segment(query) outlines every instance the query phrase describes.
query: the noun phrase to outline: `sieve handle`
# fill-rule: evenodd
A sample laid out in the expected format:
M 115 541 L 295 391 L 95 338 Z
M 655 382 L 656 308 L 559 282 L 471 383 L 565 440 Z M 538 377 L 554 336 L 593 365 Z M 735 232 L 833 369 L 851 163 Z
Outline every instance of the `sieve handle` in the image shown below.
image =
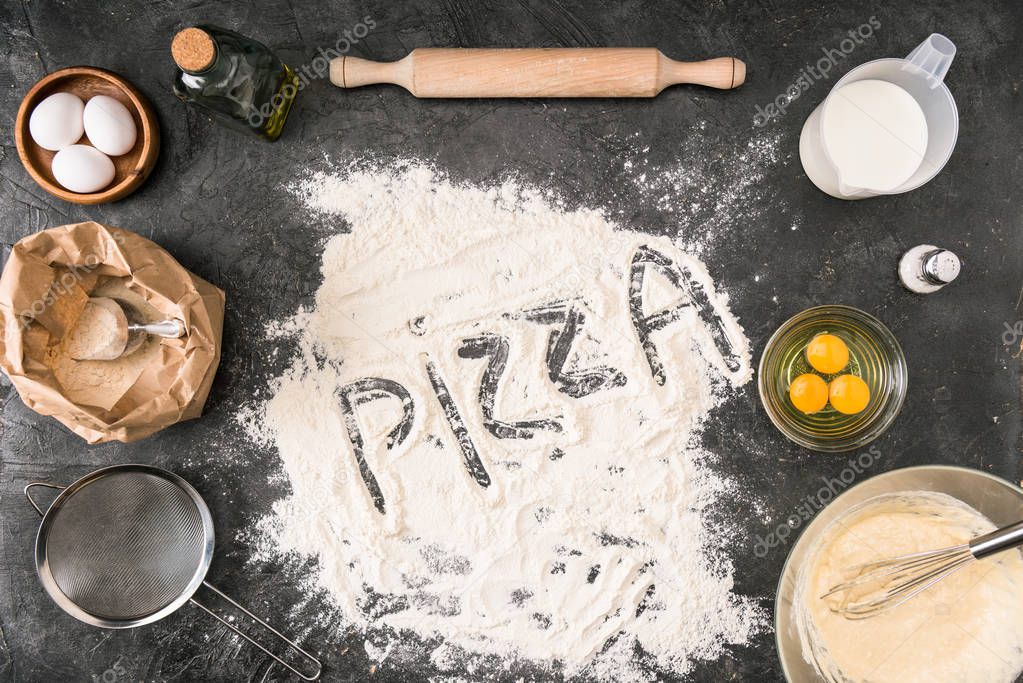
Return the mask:
M 66 486 L 57 485 L 45 482 L 31 482 L 25 486 L 23 490 L 25 495 L 29 502 L 41 517 L 44 517 L 44 512 L 34 500 L 31 495 L 31 489 L 34 487 L 43 487 L 58 490 L 63 490 L 67 488 Z
M 300 654 L 315 666 L 315 674 L 305 674 L 273 653 L 268 649 L 211 609 L 197 600 L 194 596 L 189 599 L 192 603 L 213 617 L 236 634 L 240 636 L 279 663 L 306 681 L 314 681 L 318 679 L 322 670 L 321 662 L 271 626 L 206 581 L 203 581 L 203 585 L 263 627 L 289 646 L 293 650 Z

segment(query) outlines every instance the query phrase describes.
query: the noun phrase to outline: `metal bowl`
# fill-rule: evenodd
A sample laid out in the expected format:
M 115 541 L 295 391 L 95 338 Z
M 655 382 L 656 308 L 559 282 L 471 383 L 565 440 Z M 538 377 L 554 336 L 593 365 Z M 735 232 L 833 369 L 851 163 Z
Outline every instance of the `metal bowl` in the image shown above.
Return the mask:
M 891 425 L 902 408 L 908 385 L 906 360 L 897 339 L 885 325 L 872 316 L 856 308 L 840 305 L 828 305 L 807 309 L 789 319 L 769 338 L 761 357 L 758 373 L 758 388 L 761 400 L 772 422 L 787 438 L 804 447 L 821 452 L 842 452 L 862 447 L 877 438 Z M 810 340 L 822 332 L 839 336 L 850 349 L 850 364 L 838 374 L 850 373 L 863 379 L 870 388 L 871 396 L 867 407 L 859 413 L 850 415 L 840 413 L 829 406 L 815 414 L 804 414 L 793 406 L 788 395 L 788 387 L 796 377 L 805 373 L 818 374 L 805 359 L 805 349 Z M 820 375 L 829 381 L 838 375 Z
M 863 502 L 880 495 L 908 491 L 923 491 L 944 493 L 960 500 L 978 511 L 999 527 L 1019 521 L 1023 516 L 1023 489 L 993 475 L 974 469 L 952 466 L 931 465 L 900 469 L 878 475 L 854 486 L 837 497 L 805 528 L 792 549 L 782 570 L 775 598 L 775 625 L 777 650 L 785 678 L 791 683 L 816 683 L 824 680 L 813 665 L 805 660 L 793 614 L 793 601 L 796 591 L 799 572 L 825 530 L 835 521 Z

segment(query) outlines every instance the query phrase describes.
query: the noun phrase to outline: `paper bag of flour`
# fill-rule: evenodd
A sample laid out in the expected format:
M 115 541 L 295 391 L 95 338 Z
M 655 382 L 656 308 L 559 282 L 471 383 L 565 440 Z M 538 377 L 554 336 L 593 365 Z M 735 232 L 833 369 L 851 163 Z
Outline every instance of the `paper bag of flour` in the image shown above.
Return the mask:
M 219 362 L 225 298 L 223 291 L 187 271 L 163 248 L 135 233 L 90 222 L 52 228 L 24 238 L 12 247 L 0 281 L 0 363 L 26 405 L 41 414 L 52 416 L 90 443 L 138 440 L 172 424 L 200 416 Z M 184 322 L 188 334 L 180 339 L 149 338 L 137 351 L 115 361 L 73 361 L 65 350 L 67 340 L 90 296 L 114 297 L 135 306 L 150 321 L 173 318 Z

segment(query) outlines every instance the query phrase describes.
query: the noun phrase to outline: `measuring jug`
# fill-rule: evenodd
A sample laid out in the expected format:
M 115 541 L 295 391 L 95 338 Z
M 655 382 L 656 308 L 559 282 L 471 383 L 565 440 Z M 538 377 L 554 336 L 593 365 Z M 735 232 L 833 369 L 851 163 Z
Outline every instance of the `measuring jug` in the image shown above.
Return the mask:
M 805 172 L 812 182 L 825 193 L 841 199 L 858 199 L 885 194 L 898 194 L 917 188 L 931 179 L 943 168 L 950 156 L 958 136 L 958 113 L 953 97 L 943 81 L 955 54 L 956 47 L 946 36 L 934 33 L 919 45 L 904 59 L 890 58 L 871 61 L 856 67 L 837 82 L 828 96 L 809 116 L 802 130 L 800 140 L 800 158 Z M 833 161 L 822 133 L 824 116 L 839 89 L 851 83 L 868 79 L 886 81 L 905 90 L 920 106 L 927 124 L 927 144 L 918 168 L 908 179 L 893 189 L 880 189 L 853 185 L 843 180 L 841 170 Z

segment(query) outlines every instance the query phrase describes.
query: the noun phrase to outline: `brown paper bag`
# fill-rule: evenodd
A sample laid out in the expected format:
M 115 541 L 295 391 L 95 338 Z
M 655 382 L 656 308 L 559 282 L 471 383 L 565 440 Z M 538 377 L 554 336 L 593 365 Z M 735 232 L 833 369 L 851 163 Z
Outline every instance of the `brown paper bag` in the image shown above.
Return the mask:
M 224 292 L 187 271 L 163 248 L 135 233 L 90 222 L 51 228 L 24 238 L 14 245 L 0 280 L 0 363 L 26 405 L 41 414 L 52 416 L 90 443 L 139 440 L 169 425 L 200 416 L 219 362 L 225 300 Z M 122 277 L 125 286 L 166 317 L 184 321 L 188 334 L 180 339 L 150 340 L 160 346 L 124 394 L 110 407 L 75 404 L 45 361 L 48 350 L 74 325 L 90 291 L 101 281 Z

